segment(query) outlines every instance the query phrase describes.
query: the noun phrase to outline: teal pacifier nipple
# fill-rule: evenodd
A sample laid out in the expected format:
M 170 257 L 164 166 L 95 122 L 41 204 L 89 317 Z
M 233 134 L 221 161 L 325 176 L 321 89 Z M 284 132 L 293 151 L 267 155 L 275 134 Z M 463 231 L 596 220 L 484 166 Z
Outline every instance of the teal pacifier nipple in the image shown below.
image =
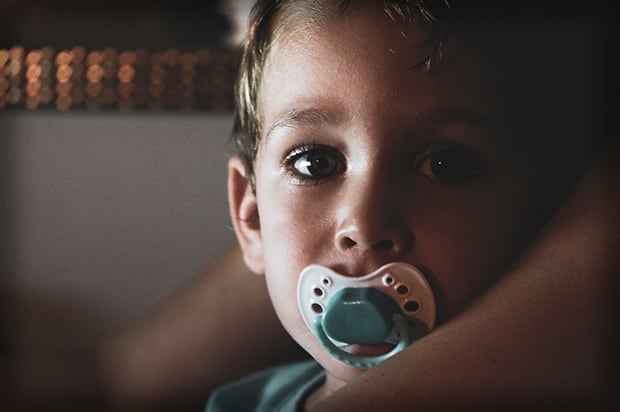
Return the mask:
M 298 300 L 300 311 L 307 325 L 313 332 L 324 349 L 335 358 L 347 364 L 364 369 L 369 368 L 398 353 L 413 342 L 425 335 L 433 328 L 435 320 L 435 301 L 430 287 L 422 273 L 413 266 L 405 263 L 390 263 L 363 277 L 354 277 L 344 276 L 328 268 L 318 265 L 310 265 L 302 271 L 298 284 Z M 371 354 L 379 350 L 378 355 L 366 356 L 354 353 L 353 347 L 370 349 Z
M 376 344 L 384 342 L 389 336 L 394 327 L 392 315 L 401 312 L 396 302 L 387 295 L 377 289 L 365 287 L 353 288 L 343 288 L 335 293 L 326 309 L 322 319 L 323 327 L 327 336 L 333 340 L 343 342 L 354 342 L 358 344 Z

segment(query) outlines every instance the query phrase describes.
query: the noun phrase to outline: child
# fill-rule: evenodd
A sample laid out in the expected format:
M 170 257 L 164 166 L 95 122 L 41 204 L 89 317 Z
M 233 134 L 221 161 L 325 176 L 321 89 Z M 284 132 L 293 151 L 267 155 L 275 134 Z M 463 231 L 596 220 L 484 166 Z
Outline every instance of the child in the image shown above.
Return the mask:
M 441 326 L 486 288 L 520 253 L 567 192 L 596 149 L 580 140 L 599 108 L 585 104 L 599 89 L 572 84 L 568 95 L 566 81 L 584 69 L 585 48 L 580 33 L 568 39 L 564 34 L 543 32 L 536 21 L 523 30 L 520 21 L 494 21 L 465 14 L 443 2 L 377 1 L 283 1 L 259 1 L 252 13 L 238 92 L 239 116 L 235 138 L 239 154 L 229 162 L 229 198 L 233 224 L 248 267 L 257 273 L 264 273 L 275 312 L 290 335 L 316 360 L 266 371 L 220 389 L 212 395 L 206 410 L 287 410 L 310 409 L 387 356 L 399 356 L 393 349 L 403 341 L 402 334 L 391 341 L 345 341 L 344 358 L 334 355 L 303 316 L 298 291 L 301 274 L 318 264 L 319 271 L 341 282 L 360 280 L 392 263 L 414 270 L 432 292 L 433 317 Z M 355 302 L 375 308 L 374 299 L 365 295 Z M 360 367 L 349 359 L 372 360 Z M 353 326 L 348 336 L 362 336 Z M 554 148 L 561 141 L 563 149 L 561 154 Z M 432 320 L 423 325 L 432 330 Z

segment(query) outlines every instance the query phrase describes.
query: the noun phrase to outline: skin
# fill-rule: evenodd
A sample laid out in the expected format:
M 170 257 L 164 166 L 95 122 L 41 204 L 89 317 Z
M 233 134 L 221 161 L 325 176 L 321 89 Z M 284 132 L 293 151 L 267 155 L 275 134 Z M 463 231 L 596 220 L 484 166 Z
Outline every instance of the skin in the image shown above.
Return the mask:
M 410 68 L 429 53 L 420 44 L 426 34 L 421 28 L 396 24 L 377 9 L 365 7 L 319 29 L 283 35 L 268 58 L 259 97 L 263 133 L 255 166 L 256 190 L 247 183 L 243 161 L 235 157 L 229 163 L 229 185 L 232 218 L 248 267 L 256 273 L 265 273 L 268 288 L 276 313 L 289 334 L 327 370 L 326 383 L 307 400 L 309 408 L 364 373 L 330 357 L 320 346 L 296 310 L 296 287 L 299 274 L 306 265 L 318 263 L 350 276 L 362 276 L 391 261 L 404 261 L 423 268 L 438 298 L 440 323 L 454 315 L 499 274 L 523 247 L 542 197 L 535 157 L 511 123 L 510 111 L 483 55 L 455 53 L 436 72 L 428 73 Z M 327 166 L 320 177 L 308 165 L 309 160 L 318 158 Z M 458 164 L 456 172 L 436 167 L 441 159 L 449 165 Z

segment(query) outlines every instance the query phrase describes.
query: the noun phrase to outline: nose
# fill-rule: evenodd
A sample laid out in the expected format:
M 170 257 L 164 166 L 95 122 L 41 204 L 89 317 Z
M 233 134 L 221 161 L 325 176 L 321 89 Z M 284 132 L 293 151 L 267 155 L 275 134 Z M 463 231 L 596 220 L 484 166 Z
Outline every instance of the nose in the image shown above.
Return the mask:
M 339 208 L 338 225 L 335 235 L 335 247 L 342 252 L 364 254 L 373 253 L 393 258 L 406 253 L 413 247 L 414 238 L 406 213 L 406 207 L 403 203 L 403 198 L 394 184 L 380 181 L 376 179 L 372 181 L 365 180 L 364 184 L 353 187 L 348 191 Z

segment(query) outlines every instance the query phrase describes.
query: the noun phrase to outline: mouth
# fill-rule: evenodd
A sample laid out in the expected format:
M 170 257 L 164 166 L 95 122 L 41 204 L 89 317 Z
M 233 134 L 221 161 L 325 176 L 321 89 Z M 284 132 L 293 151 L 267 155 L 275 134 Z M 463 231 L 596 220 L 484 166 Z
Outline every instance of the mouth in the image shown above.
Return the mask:
M 378 344 L 353 344 L 345 346 L 343 349 L 347 352 L 354 355 L 366 357 L 373 357 L 383 355 L 390 352 L 394 349 L 395 345 L 390 343 L 380 343 Z

